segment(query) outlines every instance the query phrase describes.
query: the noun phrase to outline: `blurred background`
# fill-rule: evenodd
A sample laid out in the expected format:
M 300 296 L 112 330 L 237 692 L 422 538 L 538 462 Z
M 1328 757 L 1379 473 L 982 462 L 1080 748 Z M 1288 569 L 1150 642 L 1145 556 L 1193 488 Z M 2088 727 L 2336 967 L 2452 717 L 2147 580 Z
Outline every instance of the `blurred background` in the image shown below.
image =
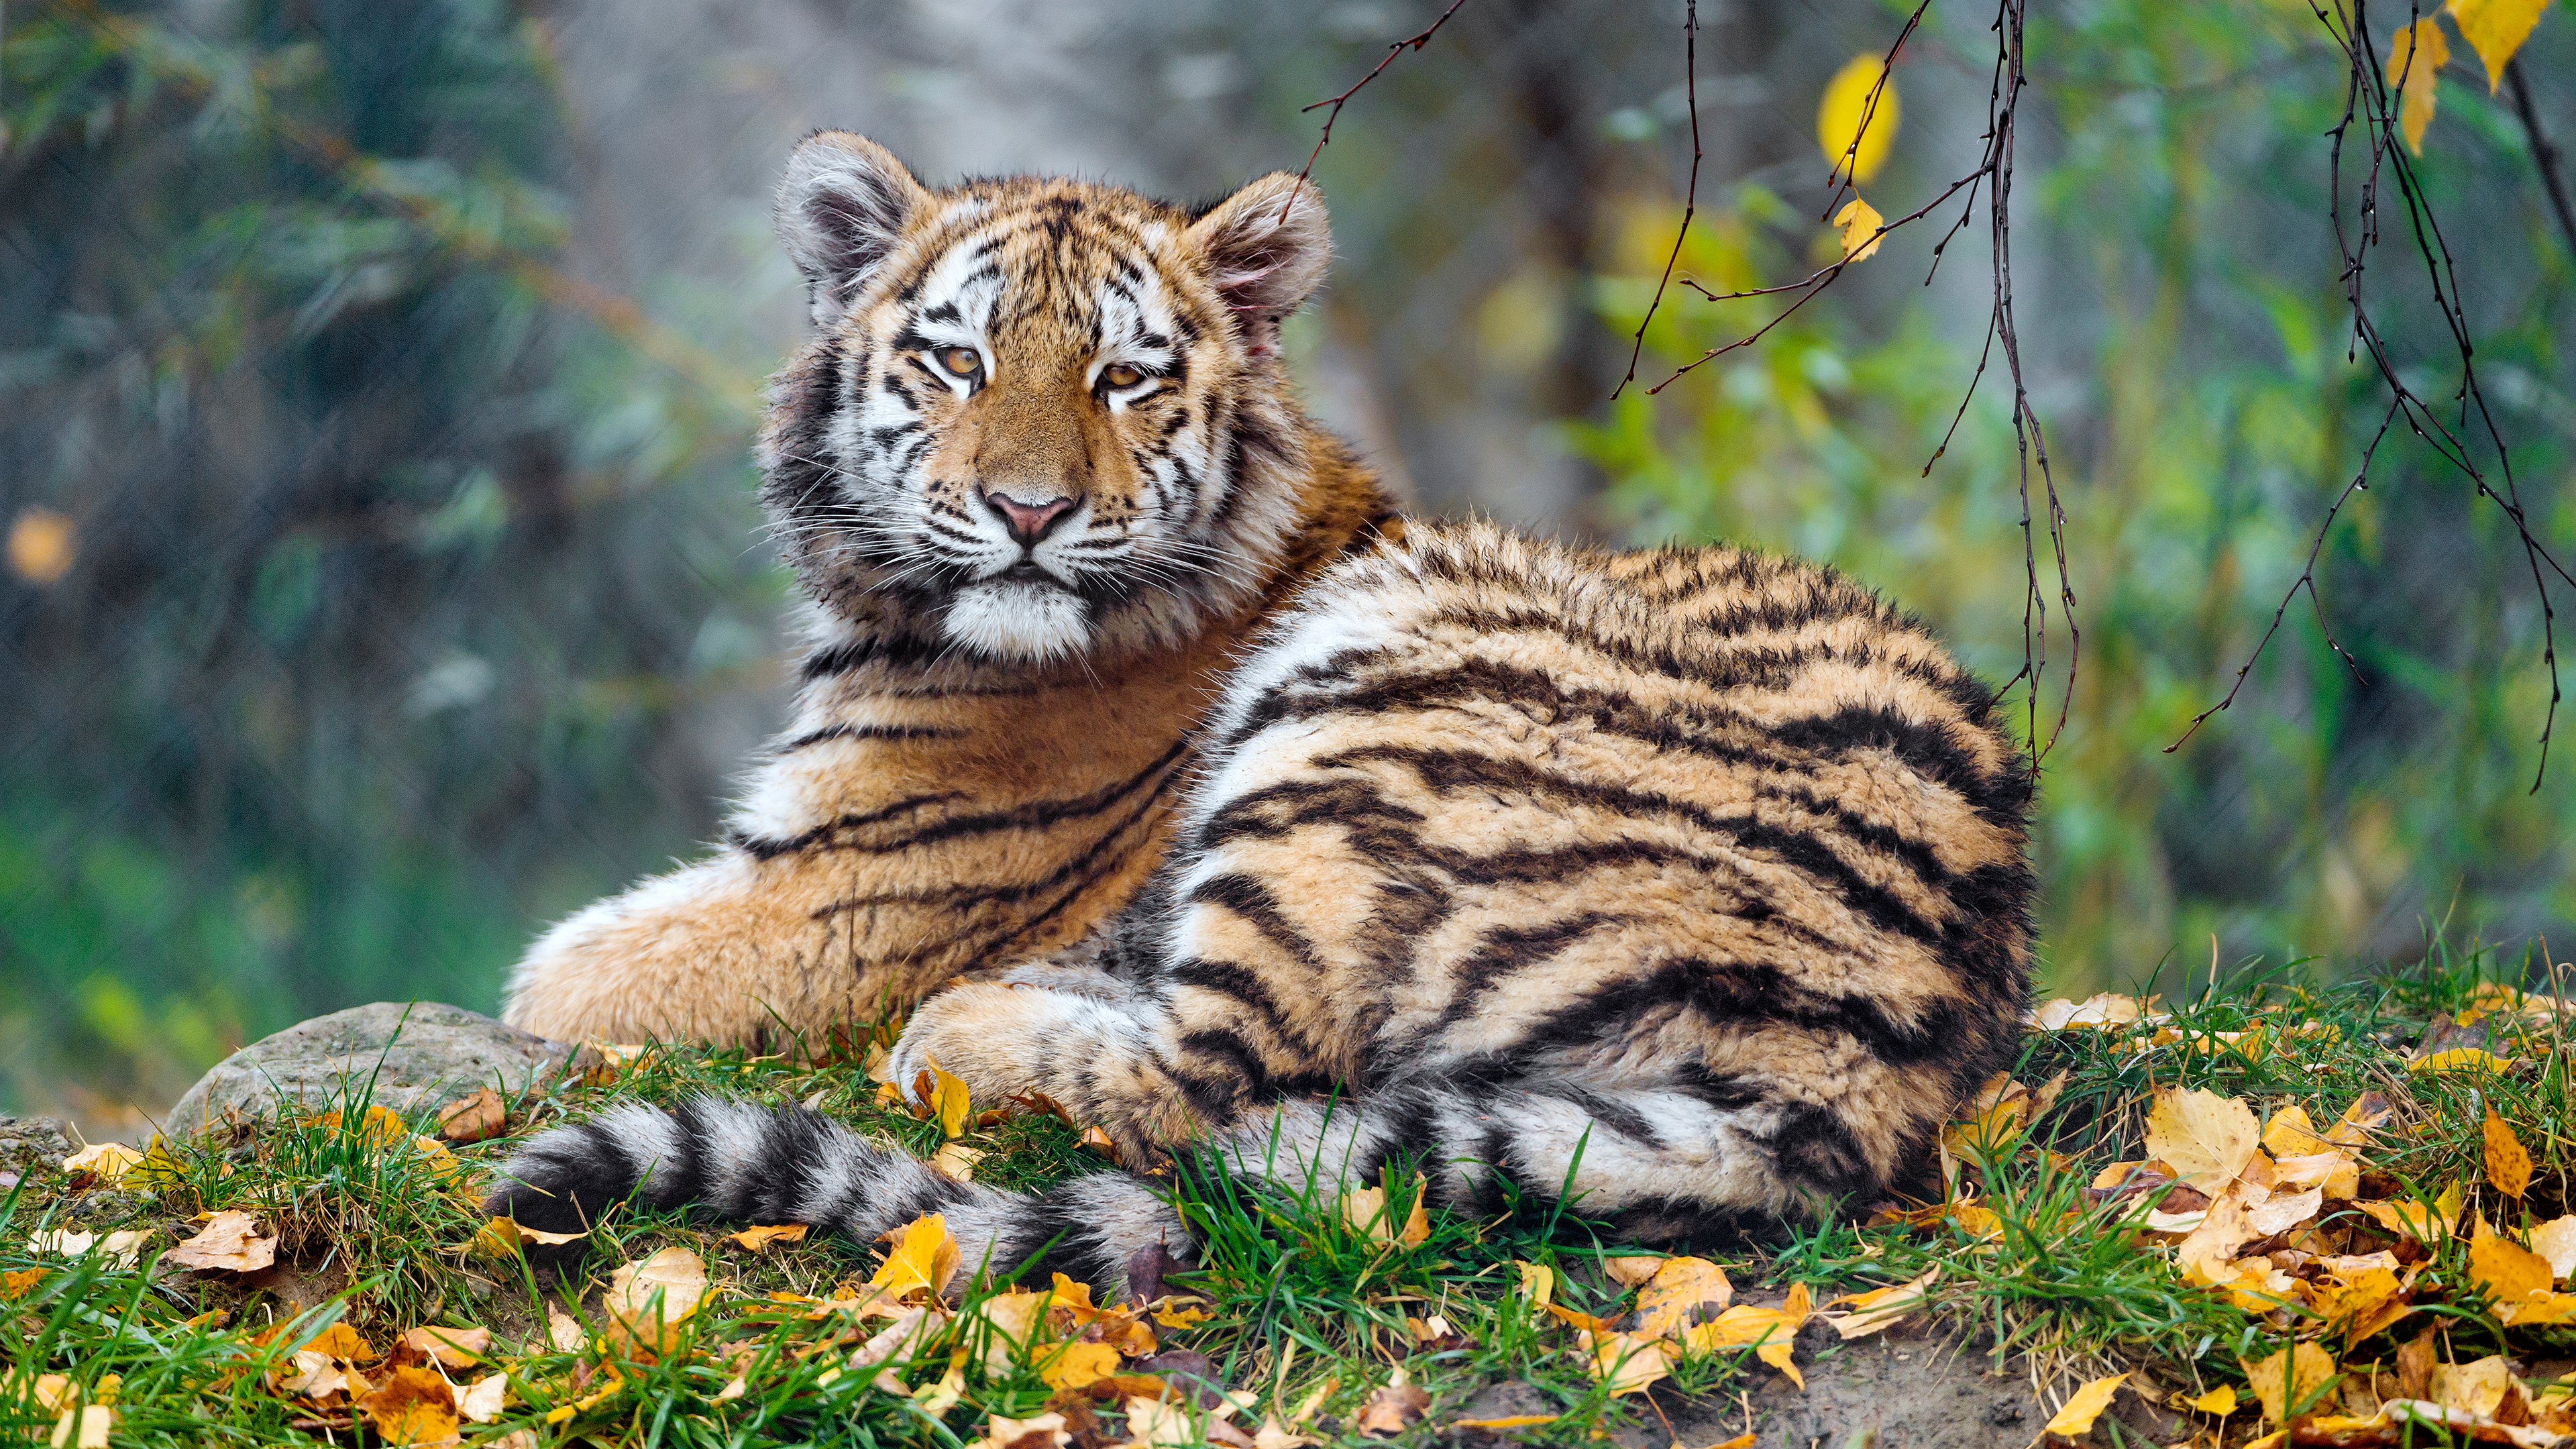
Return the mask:
M 411 996 L 495 1010 L 502 971 L 544 923 L 691 852 L 715 830 L 731 772 L 782 715 L 782 573 L 760 535 L 747 449 L 764 379 L 800 335 L 800 289 L 768 236 L 768 195 L 791 144 L 821 125 L 866 131 L 935 183 L 978 172 L 1063 171 L 1201 199 L 1306 157 L 1328 97 L 1438 13 L 1431 0 L 181 0 L 13 0 L 0 19 L 0 930 L 0 1111 L 51 1110 L 128 1134 L 231 1047 L 324 1010 Z M 2302 0 L 2036 0 L 2013 230 L 2024 358 L 2067 506 L 2084 664 L 2041 797 L 2047 971 L 2062 990 L 2174 980 L 2259 956 L 2349 970 L 2453 945 L 2576 938 L 2576 717 L 2533 793 L 2546 705 L 2539 598 L 2505 521 L 2413 438 L 2392 437 L 2320 556 L 2323 613 L 2362 675 L 2341 671 L 2305 605 L 2293 611 L 2231 712 L 2164 754 L 2253 648 L 2382 410 L 2383 385 L 2349 354 L 2321 137 L 2342 109 L 2345 65 Z M 1293 364 L 1314 405 L 1430 513 L 1479 512 L 1568 537 L 1753 541 L 1836 561 L 1928 617 L 1995 681 L 2021 666 L 2022 547 L 2007 394 L 1991 371 L 1939 464 L 1923 475 L 1975 367 L 1989 299 L 1983 226 L 1962 233 L 1927 288 L 1934 230 L 1914 227 L 1765 339 L 1664 389 L 1608 401 L 1674 232 L 1691 151 L 1677 0 L 1475 0 L 1350 104 L 1316 166 L 1341 251 L 1331 288 L 1293 330 Z M 2546 209 L 2523 124 L 2456 41 L 2420 166 L 2456 257 L 2460 297 L 2536 528 L 2576 553 L 2576 259 Z M 1861 0 L 1702 0 L 1697 103 L 1706 159 L 1682 272 L 1718 289 L 1790 281 L 1832 254 L 1816 112 L 1830 76 L 1891 43 L 1907 9 Z M 1894 69 L 1902 120 L 1870 198 L 1895 217 L 1976 164 L 1991 65 L 1990 7 L 1939 7 Z M 2457 356 L 2395 222 L 2370 288 L 2411 385 L 2447 400 Z M 1642 382 L 1760 323 L 1780 305 L 1671 296 L 1647 337 Z M 2576 143 L 2576 14 L 2555 5 L 2521 54 L 2543 123 Z

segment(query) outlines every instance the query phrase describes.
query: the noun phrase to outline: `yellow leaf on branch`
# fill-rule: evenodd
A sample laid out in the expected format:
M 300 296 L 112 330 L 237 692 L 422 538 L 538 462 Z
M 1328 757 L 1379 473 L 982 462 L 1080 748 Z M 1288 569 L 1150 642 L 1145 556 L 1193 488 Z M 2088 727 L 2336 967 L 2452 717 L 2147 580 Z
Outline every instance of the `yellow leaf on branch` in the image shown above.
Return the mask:
M 2438 70 L 2448 61 L 2448 43 L 2435 18 L 2427 15 L 2410 26 L 2399 28 L 2392 38 L 2386 73 L 2388 85 L 2400 89 L 2400 125 L 2410 150 L 2421 155 L 2423 136 L 2435 112 Z M 2484 1055 L 2466 1047 L 2457 1053 Z M 2456 1053 L 2447 1052 L 2436 1055 L 2450 1056 Z
M 1891 76 L 1881 83 L 1885 70 L 1882 56 L 1865 52 L 1844 65 L 1826 85 L 1818 113 L 1818 142 L 1836 177 L 1864 183 L 1874 177 L 1885 161 L 1899 121 L 1898 96 Z
M 2491 95 L 2497 89 L 2506 67 L 2545 12 L 2549 0 L 2451 0 L 2446 8 L 2469 46 L 2478 54 L 2489 76 Z
M 1878 234 L 1883 224 L 1883 217 L 1866 201 L 1856 197 L 1835 214 L 1834 222 L 1840 229 L 1840 243 L 1845 261 L 1853 262 L 1866 260 L 1878 250 L 1884 238 Z

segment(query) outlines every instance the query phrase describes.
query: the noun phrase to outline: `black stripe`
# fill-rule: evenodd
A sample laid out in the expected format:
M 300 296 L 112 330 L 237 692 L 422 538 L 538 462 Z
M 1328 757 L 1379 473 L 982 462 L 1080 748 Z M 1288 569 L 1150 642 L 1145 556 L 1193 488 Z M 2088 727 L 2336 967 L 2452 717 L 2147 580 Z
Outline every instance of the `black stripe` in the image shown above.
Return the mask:
M 784 754 L 829 741 L 849 739 L 891 741 L 962 738 L 971 734 L 968 730 L 930 726 L 865 725 L 836 724 L 800 735 L 778 747 L 775 753 Z
M 738 830 L 727 833 L 727 842 L 763 861 L 811 847 L 830 838 L 837 832 L 878 824 L 908 813 L 964 797 L 960 791 L 908 797 L 872 811 L 848 813 L 783 840 L 751 836 Z

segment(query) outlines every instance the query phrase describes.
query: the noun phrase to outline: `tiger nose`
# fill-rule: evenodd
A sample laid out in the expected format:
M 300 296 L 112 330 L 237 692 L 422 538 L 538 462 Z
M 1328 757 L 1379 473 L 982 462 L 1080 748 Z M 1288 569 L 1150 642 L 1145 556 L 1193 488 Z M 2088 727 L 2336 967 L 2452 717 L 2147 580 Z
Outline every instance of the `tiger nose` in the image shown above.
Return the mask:
M 1033 546 L 1047 535 L 1060 520 L 1074 508 L 1075 500 L 1069 497 L 1058 497 L 1036 505 L 1023 503 L 1003 492 L 996 491 L 986 494 L 985 502 L 1003 517 L 1010 536 L 1024 547 Z

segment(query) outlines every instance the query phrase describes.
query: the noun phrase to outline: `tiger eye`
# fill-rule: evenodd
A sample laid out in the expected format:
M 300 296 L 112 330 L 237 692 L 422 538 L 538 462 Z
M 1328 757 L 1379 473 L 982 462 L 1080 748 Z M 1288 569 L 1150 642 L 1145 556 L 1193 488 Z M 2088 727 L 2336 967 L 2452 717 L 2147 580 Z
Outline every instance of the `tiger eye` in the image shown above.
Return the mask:
M 1111 387 L 1122 389 L 1134 386 L 1143 380 L 1144 376 L 1138 368 L 1125 364 L 1114 364 L 1102 370 L 1101 379 Z
M 941 349 L 935 354 L 942 367 L 952 374 L 963 377 L 972 375 L 981 369 L 980 355 L 973 349 L 966 347 L 950 347 Z

